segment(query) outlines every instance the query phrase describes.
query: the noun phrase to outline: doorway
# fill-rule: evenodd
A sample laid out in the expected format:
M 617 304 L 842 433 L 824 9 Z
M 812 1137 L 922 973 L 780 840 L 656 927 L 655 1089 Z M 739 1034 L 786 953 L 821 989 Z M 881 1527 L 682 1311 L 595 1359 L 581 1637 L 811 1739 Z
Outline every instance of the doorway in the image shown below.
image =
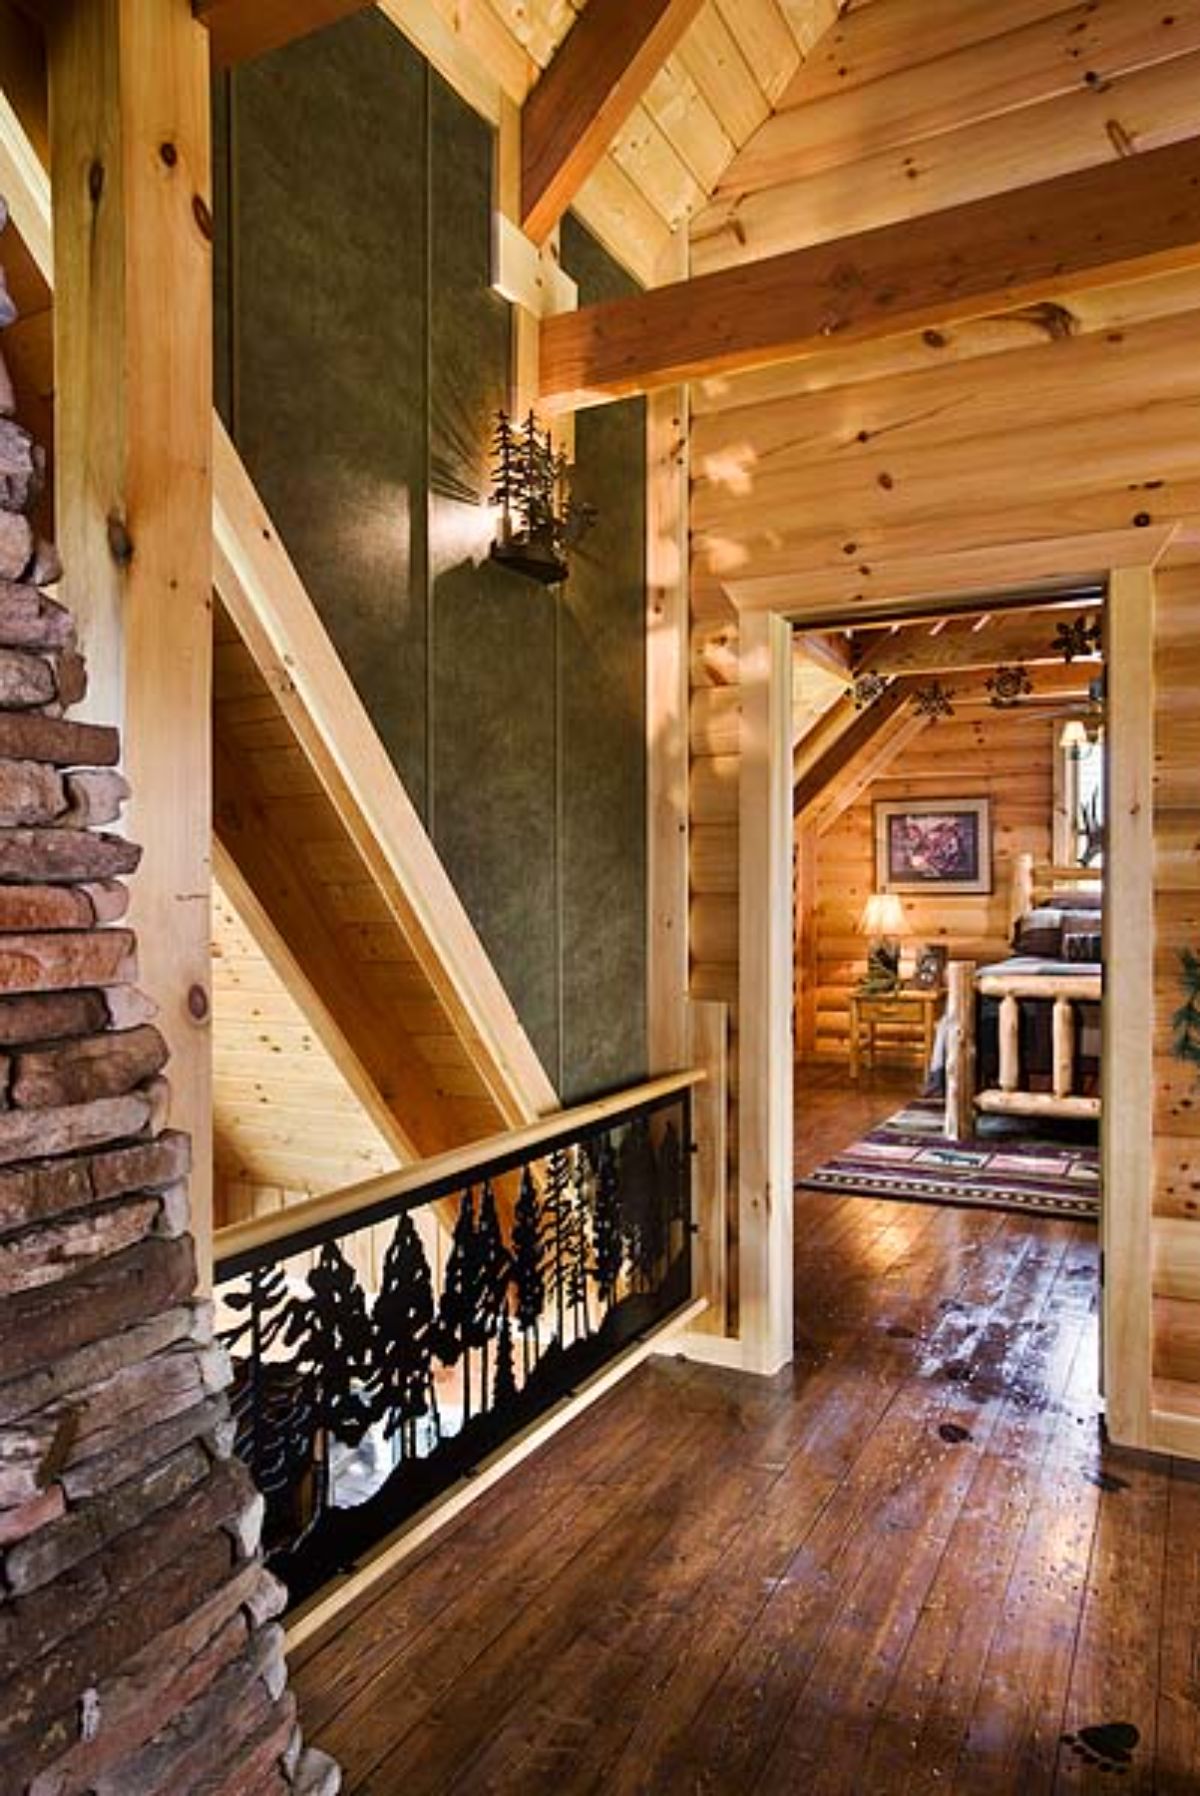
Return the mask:
M 792 630 L 840 632 L 892 626 L 917 611 L 934 620 L 981 607 L 979 597 L 963 592 L 928 601 L 910 595 L 852 608 L 795 600 L 787 613 L 742 613 L 742 760 L 740 801 L 741 973 L 739 1237 L 740 1302 L 747 1363 L 772 1371 L 791 1357 L 793 1190 L 793 953 L 791 692 Z M 1153 628 L 1153 575 L 1148 569 L 1116 571 L 1107 580 L 1107 648 L 1108 831 L 1103 931 L 1107 942 L 1122 941 L 1120 957 L 1107 954 L 1106 1009 L 1099 1078 L 1103 1121 L 1104 1375 L 1110 1434 L 1130 1444 L 1147 1444 L 1150 1419 L 1150 1310 L 1149 1209 L 1152 966 L 1149 868 L 1152 850 L 1150 681 Z M 1016 614 L 1046 600 L 1046 591 L 989 598 L 991 611 Z

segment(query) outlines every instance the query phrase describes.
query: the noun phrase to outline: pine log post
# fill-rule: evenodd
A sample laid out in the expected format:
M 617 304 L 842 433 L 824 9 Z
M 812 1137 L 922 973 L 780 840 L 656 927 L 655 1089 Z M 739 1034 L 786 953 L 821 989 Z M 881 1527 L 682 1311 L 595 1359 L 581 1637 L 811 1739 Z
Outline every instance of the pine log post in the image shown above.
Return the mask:
M 974 1138 L 976 1123 L 975 1103 L 977 1058 L 975 962 L 955 962 L 949 964 L 945 1070 L 945 1137 L 951 1140 L 968 1140 Z
M 1031 852 L 1023 852 L 1014 859 L 1010 900 L 1010 935 L 1022 917 L 1035 907 L 1035 859 Z
M 1018 997 L 1010 991 L 1001 1000 L 999 1018 L 999 1087 L 1002 1092 L 1009 1093 L 1019 1091 L 1021 1084 L 1020 1049 L 1020 1005 Z
M 1071 999 L 1065 995 L 1060 995 L 1054 999 L 1053 1016 L 1053 1090 L 1055 1098 L 1062 1099 L 1071 1095 L 1074 1081 L 1075 1030 L 1075 1012 Z
M 130 782 L 130 827 L 153 845 L 130 897 L 130 924 L 140 932 L 142 974 L 160 1007 L 159 1026 L 170 1047 L 175 1079 L 175 1120 L 193 1141 L 192 1215 L 203 1283 L 208 1283 L 212 1211 L 211 984 L 211 820 L 212 242 L 207 31 L 178 0 L 120 0 L 119 5 L 66 0 L 46 10 L 53 218 L 56 531 L 63 562 L 60 598 L 72 614 L 90 670 L 83 715 L 116 726 L 122 732 L 122 770 Z

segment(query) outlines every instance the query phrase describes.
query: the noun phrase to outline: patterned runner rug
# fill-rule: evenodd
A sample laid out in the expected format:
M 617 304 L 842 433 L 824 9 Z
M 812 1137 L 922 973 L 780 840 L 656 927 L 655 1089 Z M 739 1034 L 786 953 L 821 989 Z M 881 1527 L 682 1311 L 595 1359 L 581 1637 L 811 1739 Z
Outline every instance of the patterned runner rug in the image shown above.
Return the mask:
M 1024 1121 L 1016 1132 L 1012 1118 L 983 1117 L 979 1139 L 965 1143 L 946 1140 L 941 1134 L 944 1111 L 942 1101 L 917 1099 L 870 1131 L 867 1135 L 797 1181 L 797 1187 L 873 1197 L 1004 1209 L 1057 1217 L 1099 1219 L 1101 1182 L 1099 1148 L 1088 1125 L 1040 1125 L 1036 1137 Z

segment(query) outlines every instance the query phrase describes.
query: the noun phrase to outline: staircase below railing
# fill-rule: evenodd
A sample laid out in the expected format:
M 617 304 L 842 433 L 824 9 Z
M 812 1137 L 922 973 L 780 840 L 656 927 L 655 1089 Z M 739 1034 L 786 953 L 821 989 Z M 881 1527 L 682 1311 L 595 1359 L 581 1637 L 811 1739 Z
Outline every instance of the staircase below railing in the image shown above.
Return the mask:
M 408 1519 L 689 1300 L 691 1294 L 692 1090 L 705 1076 L 697 1071 L 662 1079 L 333 1194 L 219 1231 L 216 1244 L 218 1330 L 233 1359 L 237 1447 L 266 1499 L 268 1559 L 298 1602 L 371 1551 Z

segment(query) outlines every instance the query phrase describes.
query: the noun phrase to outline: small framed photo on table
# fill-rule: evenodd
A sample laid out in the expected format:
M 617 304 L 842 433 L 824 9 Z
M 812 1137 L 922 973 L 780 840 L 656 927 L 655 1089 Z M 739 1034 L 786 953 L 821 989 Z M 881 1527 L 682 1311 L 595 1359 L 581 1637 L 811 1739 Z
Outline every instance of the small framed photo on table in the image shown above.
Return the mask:
M 991 893 L 992 887 L 991 801 L 987 798 L 968 799 L 876 801 L 874 809 L 877 890 L 909 895 L 933 892 L 943 896 Z
M 918 950 L 911 984 L 915 989 L 927 991 L 939 991 L 943 989 L 949 953 L 948 946 L 944 944 L 926 944 Z

